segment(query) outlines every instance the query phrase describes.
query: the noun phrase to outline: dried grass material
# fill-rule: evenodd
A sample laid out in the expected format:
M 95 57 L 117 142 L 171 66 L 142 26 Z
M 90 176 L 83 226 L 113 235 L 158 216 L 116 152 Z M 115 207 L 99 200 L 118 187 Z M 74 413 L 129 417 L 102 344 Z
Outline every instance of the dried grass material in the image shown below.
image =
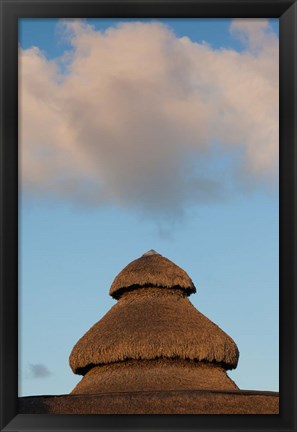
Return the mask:
M 187 359 L 218 363 L 225 369 L 234 369 L 237 365 L 239 354 L 237 346 L 233 340 L 215 324 L 197 310 L 191 303 L 183 292 L 179 290 L 164 290 L 153 287 L 149 289 L 139 289 L 135 291 L 125 293 L 116 305 L 79 340 L 72 350 L 69 360 L 73 372 L 84 375 L 87 371 L 95 365 L 105 364 L 122 361 L 129 359 L 153 359 L 161 357 Z
M 196 292 L 196 289 L 192 281 L 186 272 L 168 259 L 156 253 L 150 254 L 148 253 L 133 261 L 124 268 L 113 281 L 109 294 L 118 300 L 124 291 L 131 290 L 141 287 L 152 287 L 173 288 L 182 289 L 189 295 Z
M 196 390 L 177 390 L 179 391 L 127 392 L 72 395 L 19 397 L 18 410 L 19 414 L 210 414 L 249 414 L 256 415 L 279 414 L 279 393 L 272 392 L 248 391 L 218 391 Z
M 238 390 L 236 384 L 230 379 L 222 368 L 216 365 L 184 360 L 177 360 L 160 359 L 156 360 L 133 360 L 94 367 L 86 374 L 73 390 L 70 394 L 79 394 L 113 392 L 150 391 L 203 389 L 224 390 Z

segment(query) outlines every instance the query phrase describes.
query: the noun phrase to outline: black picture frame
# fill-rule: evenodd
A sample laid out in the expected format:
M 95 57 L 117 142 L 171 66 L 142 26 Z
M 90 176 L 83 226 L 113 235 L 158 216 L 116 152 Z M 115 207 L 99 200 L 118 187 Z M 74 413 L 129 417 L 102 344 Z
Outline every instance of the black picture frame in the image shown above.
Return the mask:
M 296 276 L 296 264 L 297 174 L 297 73 L 297 6 L 294 0 L 184 0 L 135 1 L 67 0 L 0 0 L 1 8 L 1 134 L 1 292 L 0 310 L 1 322 L 1 418 L 0 423 L 1 431 L 49 431 L 60 430 L 85 431 L 94 430 L 103 431 L 130 430 L 157 431 L 180 430 L 219 431 L 224 430 L 249 431 L 297 431 L 296 410 L 297 403 L 296 364 L 297 341 L 296 334 L 297 295 Z M 280 224 L 280 409 L 280 415 L 89 415 L 40 415 L 18 414 L 18 60 L 18 18 L 39 18 L 45 17 L 76 18 L 99 17 L 123 18 L 127 17 L 200 18 L 279 18 L 280 22 Z

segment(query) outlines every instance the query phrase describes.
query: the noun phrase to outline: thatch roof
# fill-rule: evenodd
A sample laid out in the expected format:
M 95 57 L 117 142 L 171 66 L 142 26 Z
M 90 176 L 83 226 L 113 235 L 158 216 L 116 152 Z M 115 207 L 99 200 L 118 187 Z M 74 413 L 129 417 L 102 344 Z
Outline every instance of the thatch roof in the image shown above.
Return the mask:
M 108 393 L 50 396 L 34 396 L 19 398 L 18 410 L 19 414 L 211 414 L 279 414 L 279 393 L 258 391 L 239 391 L 179 390 L 172 391 L 147 391 L 125 392 L 112 392 Z
M 153 250 L 151 250 L 139 258 L 133 261 L 124 268 L 113 281 L 110 290 L 110 295 L 118 300 L 123 292 L 141 287 L 149 287 L 172 288 L 182 289 L 189 295 L 196 292 L 196 289 L 192 281 L 186 272 L 171 261 Z
M 218 363 L 225 369 L 234 369 L 237 365 L 239 353 L 235 342 L 215 324 L 196 309 L 187 298 L 184 291 L 173 289 L 162 289 L 151 287 L 124 293 L 116 305 L 80 339 L 74 347 L 69 358 L 70 365 L 74 373 L 83 375 L 95 365 L 105 364 L 132 359 L 178 358 Z
M 93 393 L 144 391 L 142 390 L 151 391 L 203 389 L 226 390 L 238 390 L 236 384 L 230 379 L 225 371 L 219 366 L 215 364 L 206 363 L 187 360 L 169 359 L 157 359 L 155 360 L 133 360 L 108 364 L 94 367 L 85 375 L 72 391 L 71 394 L 95 394 Z

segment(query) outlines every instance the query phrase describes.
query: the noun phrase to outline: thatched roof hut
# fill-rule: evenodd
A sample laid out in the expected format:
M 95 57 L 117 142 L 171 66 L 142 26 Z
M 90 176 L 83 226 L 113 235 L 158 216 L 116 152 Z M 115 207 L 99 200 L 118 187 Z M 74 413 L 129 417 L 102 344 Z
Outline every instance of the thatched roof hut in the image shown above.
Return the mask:
M 71 353 L 69 360 L 73 372 L 85 376 L 71 393 L 90 393 L 114 391 L 155 390 L 206 389 L 233 390 L 238 388 L 224 371 L 237 367 L 239 353 L 235 342 L 215 324 L 198 311 L 188 300 L 188 296 L 197 290 L 187 273 L 169 260 L 154 251 L 150 251 L 123 269 L 111 285 L 110 294 L 118 300 L 117 304 L 78 341 Z
M 235 342 L 217 326 L 194 308 L 186 297 L 196 290 L 191 280 L 185 272 L 170 261 L 152 251 L 128 265 L 114 280 L 110 292 L 119 302 L 77 342 L 70 356 L 70 364 L 74 372 L 84 375 L 82 379 L 69 395 L 24 397 L 19 399 L 19 412 L 26 414 L 279 414 L 279 393 L 239 390 L 235 383 L 228 377 L 226 370 L 236 367 L 239 354 Z

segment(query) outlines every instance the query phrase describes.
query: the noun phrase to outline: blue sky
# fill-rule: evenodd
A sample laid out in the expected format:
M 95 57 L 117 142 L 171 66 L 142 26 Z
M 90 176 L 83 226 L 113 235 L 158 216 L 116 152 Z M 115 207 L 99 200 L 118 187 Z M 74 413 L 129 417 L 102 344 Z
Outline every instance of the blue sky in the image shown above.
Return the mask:
M 237 369 L 228 373 L 241 389 L 278 391 L 278 292 L 279 288 L 278 247 L 278 162 L 277 107 L 278 21 L 247 21 L 183 19 L 153 20 L 89 20 L 83 24 L 47 19 L 22 19 L 19 24 L 20 53 L 21 175 L 20 216 L 20 281 L 19 310 L 20 318 L 19 395 L 68 394 L 81 378 L 73 374 L 68 364 L 68 357 L 75 342 L 115 304 L 107 293 L 113 279 L 124 266 L 148 250 L 153 248 L 186 270 L 196 285 L 197 293 L 189 298 L 197 308 L 230 335 L 239 347 L 240 357 Z

